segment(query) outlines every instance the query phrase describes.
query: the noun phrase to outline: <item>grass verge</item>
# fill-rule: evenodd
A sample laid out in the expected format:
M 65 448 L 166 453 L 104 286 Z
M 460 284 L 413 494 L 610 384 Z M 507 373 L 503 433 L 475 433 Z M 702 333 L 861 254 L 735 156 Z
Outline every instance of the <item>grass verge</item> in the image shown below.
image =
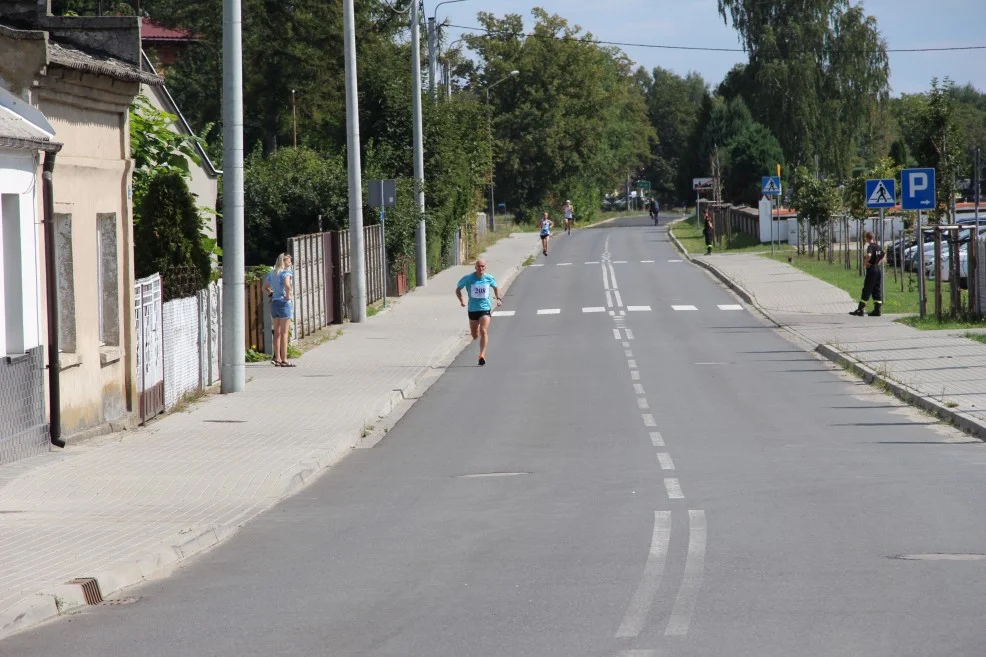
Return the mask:
M 706 251 L 705 241 L 702 229 L 693 213 L 690 217 L 673 225 L 672 232 L 688 253 L 702 254 Z M 735 233 L 727 240 L 724 236 L 714 247 L 712 252 L 725 253 L 763 253 L 770 254 L 771 248 L 769 244 L 765 245 L 759 242 L 758 237 Z M 785 243 L 773 246 L 775 253 L 786 254 L 795 252 L 793 248 Z

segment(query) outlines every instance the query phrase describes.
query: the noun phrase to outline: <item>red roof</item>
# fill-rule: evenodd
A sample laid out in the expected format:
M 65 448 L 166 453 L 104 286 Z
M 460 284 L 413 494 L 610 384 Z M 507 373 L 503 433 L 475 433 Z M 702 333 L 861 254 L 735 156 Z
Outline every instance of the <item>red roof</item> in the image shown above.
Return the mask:
M 141 40 L 146 41 L 193 41 L 199 38 L 187 31 L 167 27 L 158 22 L 145 18 L 142 20 L 141 33 Z

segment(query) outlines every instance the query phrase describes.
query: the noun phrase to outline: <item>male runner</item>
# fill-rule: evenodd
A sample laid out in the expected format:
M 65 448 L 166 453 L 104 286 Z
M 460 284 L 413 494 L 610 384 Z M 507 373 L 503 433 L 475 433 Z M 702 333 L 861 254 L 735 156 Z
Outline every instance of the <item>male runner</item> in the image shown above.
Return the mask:
M 563 213 L 565 221 L 566 228 L 566 232 L 570 235 L 572 226 L 574 221 L 574 210 L 570 200 L 566 200 L 566 203 L 563 207 Z
M 490 299 L 490 289 L 494 292 L 497 307 L 503 304 L 501 300 L 495 279 L 490 275 L 486 273 L 486 262 L 482 259 L 478 259 L 475 264 L 475 272 L 462 277 L 457 284 L 455 292 L 461 306 L 466 308 L 467 304 L 462 295 L 462 288 L 469 288 L 468 314 L 470 330 L 473 340 L 480 337 L 480 351 L 478 361 L 479 367 L 486 364 L 485 353 L 488 342 L 488 329 L 491 319 L 492 305 Z

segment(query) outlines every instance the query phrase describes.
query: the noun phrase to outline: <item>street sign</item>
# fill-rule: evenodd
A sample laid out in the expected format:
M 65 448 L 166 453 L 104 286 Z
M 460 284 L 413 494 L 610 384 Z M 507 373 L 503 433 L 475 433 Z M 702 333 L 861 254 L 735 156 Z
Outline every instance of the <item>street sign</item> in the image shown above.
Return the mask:
M 896 206 L 895 187 L 895 179 L 867 179 L 865 184 L 866 208 L 890 208 Z
M 762 194 L 766 196 L 773 195 L 779 195 L 781 192 L 780 178 L 775 176 L 764 176 L 762 179 Z
M 936 191 L 935 168 L 917 168 L 915 169 L 905 169 L 901 172 L 902 180 L 902 186 L 901 205 L 904 210 L 931 210 L 935 208 Z
M 368 181 L 369 199 L 369 206 L 377 208 L 390 208 L 396 206 L 396 182 L 393 178 L 383 180 L 374 180 Z
M 636 187 L 640 189 L 651 190 L 651 182 L 644 180 L 638 180 L 636 183 Z
M 713 189 L 715 180 L 714 178 L 693 178 L 693 190 L 709 190 Z

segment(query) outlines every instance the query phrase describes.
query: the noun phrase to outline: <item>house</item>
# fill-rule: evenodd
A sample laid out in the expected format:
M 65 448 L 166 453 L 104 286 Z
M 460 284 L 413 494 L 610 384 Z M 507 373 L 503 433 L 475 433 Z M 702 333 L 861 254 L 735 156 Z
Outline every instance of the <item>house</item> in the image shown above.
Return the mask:
M 162 74 L 166 74 L 167 69 L 173 64 L 190 45 L 200 41 L 199 37 L 187 31 L 168 27 L 151 19 L 143 18 L 141 32 L 142 48 L 155 61 Z
M 0 310 L 0 460 L 0 464 L 47 451 L 49 442 L 45 377 L 46 373 L 43 328 L 40 315 L 42 245 L 41 222 L 43 193 L 48 195 L 50 187 L 39 176 L 42 166 L 50 167 L 62 145 L 52 142 L 54 130 L 37 110 L 0 88 Z
M 141 68 L 140 19 L 128 17 L 51 17 L 49 0 L 6 0 L 0 4 L 0 87 L 45 116 L 62 146 L 52 173 L 51 215 L 45 225 L 47 238 L 40 247 L 39 261 L 44 263 L 41 289 L 51 290 L 39 311 L 48 339 L 46 347 L 57 356 L 50 397 L 59 403 L 49 406 L 51 438 L 55 439 L 107 431 L 134 423 L 137 406 L 135 329 L 129 109 L 142 84 L 159 85 L 163 80 Z
M 215 211 L 218 206 L 218 179 L 222 172 L 217 170 L 204 147 L 200 144 L 195 145 L 201 163 L 189 162 L 189 176 L 188 184 L 190 192 L 195 196 L 197 206 Z M 141 92 L 149 101 L 152 106 L 159 110 L 175 116 L 177 121 L 170 128 L 176 132 L 187 135 L 196 135 L 183 115 L 174 99 L 164 84 L 142 84 Z M 216 214 L 209 214 L 205 217 L 204 228 L 205 234 L 213 239 L 217 238 Z M 145 70 L 157 75 L 156 70 L 145 52 L 141 56 Z M 146 29 L 148 22 L 145 18 L 142 29 Z

